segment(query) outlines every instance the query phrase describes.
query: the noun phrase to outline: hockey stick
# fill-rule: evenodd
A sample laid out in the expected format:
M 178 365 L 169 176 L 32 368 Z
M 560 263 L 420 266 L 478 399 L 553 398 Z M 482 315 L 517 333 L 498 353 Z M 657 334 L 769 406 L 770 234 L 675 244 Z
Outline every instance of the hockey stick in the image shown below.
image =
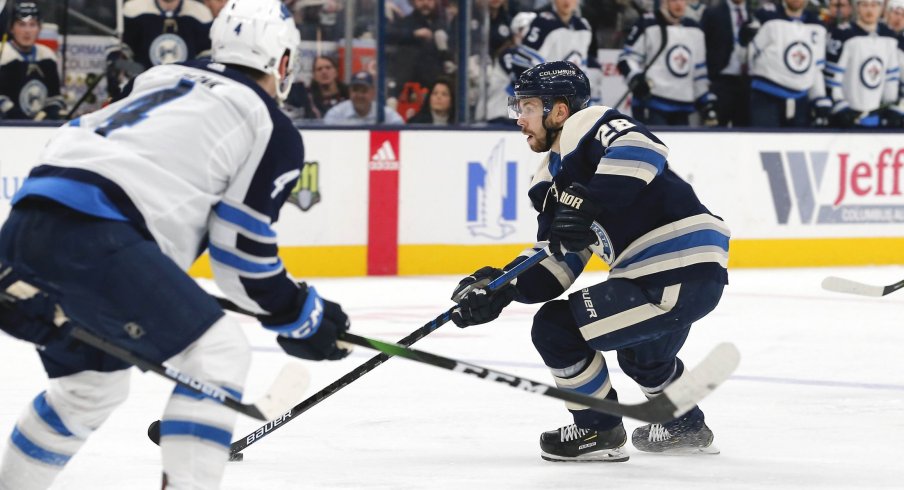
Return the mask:
M 393 355 L 382 353 L 367 361 L 300 403 L 284 414 L 231 444 L 229 457 L 233 460 L 239 460 L 242 456 L 240 452 L 294 418 L 308 410 L 388 360 Z M 549 248 L 544 248 L 515 266 L 493 281 L 488 284 L 487 288 L 493 291 L 513 281 L 522 273 L 543 260 L 550 255 Z M 452 307 L 399 341 L 400 345 L 408 346 L 420 340 L 450 320 L 452 313 L 456 307 Z M 225 298 L 216 298 L 223 309 L 239 313 L 254 316 L 254 314 L 241 308 Z M 159 421 L 155 421 L 149 427 L 148 436 L 155 444 L 159 444 Z
M 309 384 L 310 377 L 306 369 L 299 363 L 289 363 L 285 365 L 267 392 L 255 403 L 245 404 L 221 388 L 217 386 L 194 377 L 165 364 L 161 365 L 147 360 L 80 327 L 74 325 L 69 334 L 73 337 L 88 345 L 135 366 L 144 371 L 151 371 L 215 400 L 232 409 L 253 418 L 266 421 L 274 418 L 284 411 Z
M 825 278 L 822 283 L 822 288 L 829 291 L 873 297 L 881 297 L 887 295 L 904 287 L 904 280 L 895 283 L 887 286 L 871 285 L 839 277 L 831 276 Z
M 390 343 L 345 332 L 340 337 L 343 341 L 445 369 L 508 385 L 517 389 L 582 405 L 602 413 L 633 418 L 650 423 L 663 423 L 673 420 L 687 412 L 729 377 L 739 364 L 740 354 L 732 343 L 723 343 L 716 346 L 698 366 L 681 377 L 665 389 L 661 395 L 642 403 L 633 405 L 622 404 L 614 400 L 595 398 L 571 390 L 563 389 L 468 363 L 413 349 L 397 344 Z
M 667 26 L 662 16 L 658 11 L 654 15 L 659 23 L 660 33 L 662 40 L 659 48 L 650 61 L 643 69 L 642 74 L 645 78 L 646 74 L 652 66 L 658 59 L 665 49 L 668 43 L 668 35 Z M 616 103 L 616 104 L 611 107 L 618 111 L 620 106 L 632 91 L 629 87 L 623 94 Z
M 304 392 L 310 381 L 310 377 L 306 369 L 299 363 L 287 363 L 273 383 L 269 391 L 258 401 L 252 404 L 244 404 L 220 387 L 185 373 L 169 365 L 155 363 L 91 332 L 75 324 L 65 314 L 57 303 L 52 324 L 58 328 L 69 326 L 68 335 L 92 347 L 137 367 L 143 371 L 152 371 L 194 391 L 211 398 L 236 411 L 259 420 L 269 420 L 278 415 L 293 402 L 299 392 Z M 43 292 L 30 283 L 20 280 L 16 280 L 0 293 L 0 303 L 15 309 L 16 302 L 30 299 Z M 0 264 L 0 277 L 5 277 L 12 273 L 12 269 Z

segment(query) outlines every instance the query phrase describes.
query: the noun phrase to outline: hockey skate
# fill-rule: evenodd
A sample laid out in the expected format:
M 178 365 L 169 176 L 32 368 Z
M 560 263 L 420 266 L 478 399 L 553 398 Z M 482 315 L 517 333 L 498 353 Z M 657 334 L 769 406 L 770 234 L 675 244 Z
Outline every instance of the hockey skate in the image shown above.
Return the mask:
M 676 420 L 663 424 L 649 424 L 636 428 L 632 435 L 632 442 L 636 449 L 645 452 L 672 454 L 719 454 L 719 449 L 712 444 L 714 436 L 712 431 L 706 426 L 702 411 L 696 407 L 694 409 Z
M 612 429 L 605 431 L 578 428 L 575 423 L 558 429 L 542 433 L 540 438 L 541 456 L 545 460 L 557 462 L 621 462 L 629 460 L 629 455 L 624 449 L 627 438 L 623 424 L 620 424 Z

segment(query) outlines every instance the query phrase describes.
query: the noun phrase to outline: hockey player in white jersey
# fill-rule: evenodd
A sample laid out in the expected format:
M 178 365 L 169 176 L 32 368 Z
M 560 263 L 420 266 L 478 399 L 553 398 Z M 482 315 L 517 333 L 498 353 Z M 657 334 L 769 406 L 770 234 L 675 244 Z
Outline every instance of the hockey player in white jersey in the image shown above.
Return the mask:
M 649 125 L 689 125 L 689 114 L 699 109 L 706 125 L 712 126 L 717 124 L 716 97 L 710 92 L 706 66 L 706 51 L 703 31 L 697 22 L 684 17 L 687 0 L 663 0 L 660 8 L 651 13 L 645 14 L 631 30 L 619 58 L 618 67 L 632 91 L 632 110 L 636 118 Z
M 814 121 L 825 121 L 831 108 L 831 102 L 826 96 L 825 84 L 822 71 L 825 63 L 826 30 L 816 15 L 804 10 L 807 0 L 784 0 L 780 7 L 768 3 L 755 13 L 755 21 L 743 29 L 740 36 L 742 45 L 747 46 L 751 80 L 751 126 L 768 127 L 802 127 L 810 125 L 812 108 Z
M 13 208 L 0 233 L 0 259 L 5 267 L 0 286 L 10 285 L 7 271 L 41 287 L 75 324 L 154 363 L 168 362 L 189 375 L 218 385 L 240 399 L 250 361 L 250 349 L 238 321 L 225 315 L 217 303 L 185 272 L 201 252 L 208 249 L 217 284 L 232 301 L 256 313 L 288 354 L 314 360 L 343 358 L 348 352 L 335 344 L 338 334 L 349 326 L 339 305 L 319 297 L 315 289 L 292 279 L 277 255 L 277 238 L 272 227 L 303 166 L 302 138 L 273 99 L 286 97 L 295 70 L 300 38 L 290 13 L 279 0 L 231 0 L 212 26 L 212 60 L 155 67 L 137 77 L 127 98 L 67 124 L 53 136 L 13 201 Z M 77 342 L 46 323 L 16 320 L 45 318 L 48 313 L 42 305 L 27 301 L 0 308 L 2 330 L 44 346 L 39 353 L 50 380 L 49 387 L 27 406 L 12 431 L 0 467 L 0 490 L 46 489 L 89 437 L 127 396 L 130 372 L 126 363 Z M 214 400 L 179 386 L 173 390 L 160 425 L 164 489 L 218 488 L 228 455 L 236 413 Z
M 856 19 L 855 23 L 838 26 L 831 31 L 827 47 L 827 59 L 825 69 L 826 83 L 833 102 L 833 121 L 836 126 L 846 128 L 854 126 L 873 127 L 900 127 L 902 120 L 900 109 L 896 107 L 899 97 L 900 75 L 901 40 L 892 30 L 879 22 L 882 6 L 881 0 L 855 0 Z

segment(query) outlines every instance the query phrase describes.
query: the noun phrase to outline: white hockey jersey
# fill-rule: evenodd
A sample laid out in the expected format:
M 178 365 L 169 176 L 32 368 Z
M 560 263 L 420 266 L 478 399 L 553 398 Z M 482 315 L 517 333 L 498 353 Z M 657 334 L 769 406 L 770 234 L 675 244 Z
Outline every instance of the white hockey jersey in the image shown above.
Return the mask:
M 208 248 L 218 286 L 237 304 L 256 313 L 284 313 L 297 296 L 297 287 L 279 259 L 276 238 L 272 226 L 299 175 L 304 157 L 300 134 L 270 96 L 248 77 L 217 63 L 197 61 L 187 65 L 160 65 L 136 77 L 129 97 L 71 122 L 53 136 L 16 198 L 39 195 L 62 203 L 87 214 L 132 223 L 146 232 L 173 261 L 186 270 L 203 251 Z
M 593 32 L 587 20 L 576 15 L 572 16 L 567 26 L 554 12 L 544 11 L 538 14 L 531 24 L 523 41 L 523 45 L 536 51 L 545 61 L 569 61 L 582 68 L 588 66 L 590 56 L 596 55 L 589 53 Z
M 822 71 L 825 63 L 826 41 L 826 30 L 817 17 L 809 12 L 804 12 L 800 18 L 791 18 L 783 10 L 777 11 L 774 6 L 769 5 L 758 10 L 755 15 L 761 26 L 749 45 L 748 56 L 749 72 L 752 78 L 751 88 L 782 98 L 798 99 L 805 96 L 814 99 L 825 97 L 825 85 Z
M 645 14 L 630 31 L 623 50 L 619 57 L 619 69 L 629 82 L 635 75 L 643 73 L 646 66 L 652 61 L 646 72 L 646 79 L 651 89 L 652 100 L 650 106 L 655 108 L 659 105 L 665 105 L 660 109 L 669 112 L 677 111 L 690 112 L 694 110 L 693 104 L 709 95 L 709 83 L 706 65 L 706 51 L 703 31 L 695 21 L 684 18 L 678 24 L 666 26 L 666 44 L 663 48 L 663 29 L 653 14 Z M 663 52 L 653 60 L 660 48 Z
M 876 32 L 868 32 L 855 24 L 844 24 L 832 29 L 827 47 L 827 60 L 825 68 L 826 84 L 833 102 L 833 113 L 849 108 L 862 112 L 876 111 L 882 104 L 898 102 L 900 74 L 900 39 L 886 26 L 880 23 Z

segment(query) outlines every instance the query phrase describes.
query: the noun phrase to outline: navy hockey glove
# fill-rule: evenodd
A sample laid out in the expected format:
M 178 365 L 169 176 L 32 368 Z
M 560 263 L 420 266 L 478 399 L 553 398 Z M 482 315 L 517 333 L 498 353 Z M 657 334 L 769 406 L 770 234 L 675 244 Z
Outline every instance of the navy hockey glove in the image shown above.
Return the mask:
M 4 95 L 0 95 L 0 119 L 4 119 L 7 113 L 14 108 L 14 103 L 9 97 Z
M 816 99 L 811 102 L 812 126 L 817 127 L 827 127 L 829 124 L 831 115 L 832 101 L 828 98 L 825 97 Z
M 643 100 L 649 97 L 651 90 L 644 74 L 637 74 L 629 80 L 628 85 L 634 99 Z
M 54 338 L 65 336 L 70 328 L 69 322 L 59 326 L 55 323 L 58 303 L 57 299 L 34 285 L 34 281 L 26 280 L 16 271 L 4 264 L 0 264 L 0 329 L 16 338 L 40 345 L 45 345 Z
M 761 26 L 759 22 L 755 19 L 754 19 L 743 24 L 739 30 L 738 39 L 739 44 L 743 47 L 746 47 L 753 40 Z
M 265 327 L 278 333 L 277 342 L 287 354 L 300 358 L 317 361 L 342 359 L 350 353 L 351 349 L 337 345 L 338 335 L 348 330 L 350 323 L 348 317 L 342 310 L 339 304 L 321 298 L 313 287 L 309 287 L 302 283 L 296 301 L 296 307 L 289 315 L 258 317 Z
M 486 323 L 496 319 L 504 308 L 513 301 L 517 293 L 516 288 L 511 283 L 491 292 L 485 288 L 488 284 L 503 274 L 501 269 L 490 267 L 483 267 L 471 275 L 461 280 L 453 293 L 452 298 L 459 306 L 453 312 L 451 316 L 452 321 L 460 328 Z
M 702 121 L 704 126 L 711 127 L 718 126 L 719 123 L 716 105 L 716 100 L 710 100 L 701 104 L 700 112 Z
M 574 183 L 564 191 L 560 192 L 549 234 L 550 250 L 557 256 L 561 256 L 566 252 L 579 252 L 596 243 L 599 239 L 591 228 L 596 217 L 600 212 L 599 206 L 589 198 L 590 191 L 582 184 Z

